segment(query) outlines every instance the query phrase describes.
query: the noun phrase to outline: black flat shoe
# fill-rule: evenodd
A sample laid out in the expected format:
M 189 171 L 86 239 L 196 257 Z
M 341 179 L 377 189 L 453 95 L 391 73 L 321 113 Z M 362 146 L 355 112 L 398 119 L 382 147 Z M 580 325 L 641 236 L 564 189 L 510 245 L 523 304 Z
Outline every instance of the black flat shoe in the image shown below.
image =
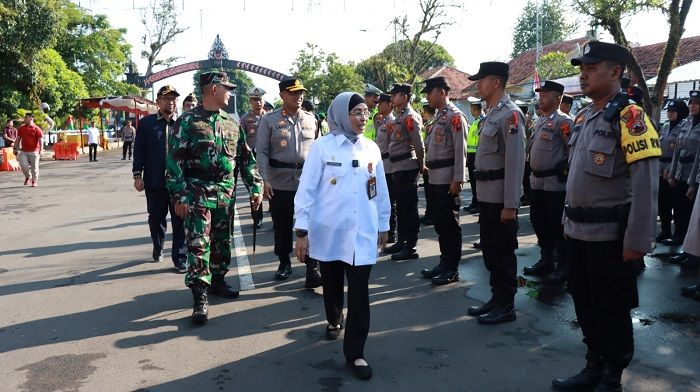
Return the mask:
M 496 305 L 494 301 L 493 300 L 489 300 L 488 302 L 482 305 L 476 306 L 472 306 L 468 308 L 467 313 L 472 316 L 480 316 L 488 313 L 496 307 Z
M 368 365 L 364 366 L 359 366 L 354 364 L 354 361 L 347 361 L 347 365 L 352 369 L 354 374 L 356 378 L 364 380 L 369 380 L 372 376 L 373 372 L 371 366 Z
M 700 283 L 694 285 L 683 287 L 681 289 L 681 293 L 683 296 L 692 297 L 696 292 L 700 291 Z
M 341 320 L 341 323 L 337 326 L 327 325 L 326 328 L 325 335 L 326 339 L 331 341 L 336 340 L 340 337 L 342 329 L 343 329 L 342 322 Z
M 513 305 L 509 306 L 497 306 L 489 312 L 478 317 L 477 320 L 480 324 L 489 325 L 493 325 L 507 322 L 511 322 L 516 320 L 516 315 Z
M 291 275 L 292 271 L 291 264 L 281 263 L 278 268 L 274 276 L 275 280 L 282 281 L 280 280 L 285 280 Z
M 421 274 L 424 278 L 431 279 L 441 274 L 442 272 L 442 268 L 439 264 L 431 269 L 422 269 Z
M 455 282 L 459 281 L 459 275 L 458 271 L 445 270 L 440 273 L 440 274 L 432 278 L 432 283 L 435 285 L 444 285 Z
M 405 246 L 405 242 L 401 241 L 398 241 L 392 245 L 387 247 L 384 249 L 384 253 L 390 254 L 394 254 L 397 253 L 402 250 Z

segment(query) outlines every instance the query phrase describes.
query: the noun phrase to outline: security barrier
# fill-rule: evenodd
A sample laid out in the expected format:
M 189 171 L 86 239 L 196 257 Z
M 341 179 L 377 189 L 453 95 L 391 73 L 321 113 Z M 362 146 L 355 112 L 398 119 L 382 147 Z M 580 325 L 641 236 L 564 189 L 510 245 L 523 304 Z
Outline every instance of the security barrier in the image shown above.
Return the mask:
M 54 152 L 54 160 L 76 160 L 78 156 L 78 143 L 68 143 L 61 142 L 54 144 L 53 148 Z
M 18 161 L 13 151 L 13 148 L 2 148 L 1 151 L 2 154 L 0 166 L 0 171 L 15 171 L 20 170 L 20 166 Z

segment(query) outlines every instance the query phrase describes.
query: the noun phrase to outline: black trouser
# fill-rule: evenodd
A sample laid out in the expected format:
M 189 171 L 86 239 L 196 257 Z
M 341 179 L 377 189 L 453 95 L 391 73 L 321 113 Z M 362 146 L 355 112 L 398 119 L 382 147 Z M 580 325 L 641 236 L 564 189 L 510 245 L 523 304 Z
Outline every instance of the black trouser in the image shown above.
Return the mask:
M 127 150 L 129 159 L 131 159 L 132 153 L 132 147 L 133 141 L 124 141 L 123 144 L 123 158 L 124 160 L 127 156 Z
M 459 212 L 454 210 L 455 204 L 455 196 L 448 193 L 450 185 L 441 185 L 425 184 L 426 191 L 435 229 L 438 235 L 441 265 L 448 270 L 457 271 L 459 262 L 461 258 L 462 238 L 462 230 L 459 224 Z
M 349 361 L 364 357 L 364 347 L 368 336 L 370 321 L 370 312 L 368 288 L 368 282 L 372 265 L 355 266 L 339 261 L 325 262 L 319 261 L 322 279 L 324 304 L 328 323 L 335 326 L 341 323 L 344 300 L 344 278 L 347 277 L 348 287 L 348 308 L 343 347 L 345 357 Z
M 165 235 L 167 228 L 167 219 L 168 211 L 170 211 L 171 222 L 172 226 L 172 243 L 171 256 L 174 263 L 186 262 L 186 254 L 184 226 L 184 221 L 174 212 L 174 206 L 170 201 L 169 192 L 165 189 L 146 189 L 145 192 L 147 203 L 148 220 L 149 228 L 154 249 L 162 250 L 164 246 Z
M 584 337 L 583 341 L 588 347 L 587 359 L 600 358 L 605 365 L 618 369 L 626 368 L 633 356 L 634 348 L 633 329 L 630 310 L 638 306 L 637 279 L 637 263 L 623 261 L 623 241 L 590 242 L 568 238 L 566 242 L 570 271 L 568 278 L 568 290 L 572 296 L 578 321 Z
M 663 229 L 670 230 L 672 220 L 675 220 L 674 213 L 675 213 L 673 199 L 673 189 L 663 177 L 659 177 L 658 207 L 658 213 L 661 223 Z
M 424 194 L 426 201 L 426 208 L 424 214 L 425 217 L 429 217 L 432 218 L 431 209 L 431 203 L 429 202 L 429 198 L 430 196 L 427 187 L 429 180 L 429 175 L 427 171 L 426 171 L 422 174 L 423 182 L 424 187 L 423 185 Z
M 253 210 L 251 205 L 251 217 L 254 223 L 261 222 L 263 218 L 263 208 L 261 204 L 257 210 Z M 234 175 L 233 177 L 237 184 L 240 169 L 239 165 L 235 165 L 234 170 Z M 244 185 L 250 194 L 250 188 L 244 181 Z M 251 153 L 255 157 L 256 155 L 255 150 L 253 146 Z M 241 174 L 241 180 L 244 178 Z
M 417 242 L 419 230 L 418 203 L 417 187 L 418 173 L 417 169 L 402 171 L 395 171 L 392 175 L 392 179 L 394 186 L 397 214 L 398 241 L 404 241 L 411 246 L 415 246 Z
M 389 226 L 390 224 L 390 229 L 389 233 L 394 235 L 396 231 L 396 199 L 395 201 L 396 196 L 394 190 L 394 186 L 392 178 L 392 174 L 385 174 L 388 190 L 389 195 L 391 212 L 390 217 Z
M 467 153 L 467 166 L 469 178 L 469 181 L 471 189 L 472 197 L 470 205 L 473 206 L 477 206 L 478 204 L 477 192 L 476 190 L 477 184 L 474 172 L 475 159 L 476 153 Z
M 688 199 L 686 195 L 689 187 L 687 183 L 688 182 L 677 180 L 676 185 L 673 189 L 673 205 L 675 212 L 675 229 L 673 237 L 679 241 L 683 241 L 687 232 L 694 202 L 694 199 Z
M 271 215 L 273 221 L 274 239 L 274 254 L 278 256 L 281 262 L 289 263 L 289 255 L 292 251 L 293 245 L 292 233 L 293 229 L 294 203 L 294 198 L 297 191 L 291 191 L 277 190 L 273 189 L 273 197 L 269 200 Z
M 90 143 L 89 146 L 89 160 L 92 161 L 96 160 L 97 148 L 98 145 L 95 143 Z
M 530 195 L 530 220 L 542 250 L 556 250 L 560 256 L 559 261 L 565 261 L 565 242 L 563 234 L 562 216 L 564 210 L 566 191 L 557 192 L 553 191 L 536 190 L 532 189 Z
M 488 203 L 480 200 L 480 242 L 485 266 L 490 273 L 490 283 L 492 294 L 492 298 L 497 304 L 502 306 L 513 305 L 516 287 L 517 259 L 515 255 L 515 250 L 518 246 L 517 238 L 518 224 L 517 219 L 501 223 L 500 218 L 501 212 L 504 207 L 503 203 Z
M 524 169 L 523 184 L 523 191 L 524 189 L 523 197 L 524 199 L 529 200 L 531 196 L 531 186 L 530 182 L 531 168 L 529 160 L 528 159 L 525 163 Z

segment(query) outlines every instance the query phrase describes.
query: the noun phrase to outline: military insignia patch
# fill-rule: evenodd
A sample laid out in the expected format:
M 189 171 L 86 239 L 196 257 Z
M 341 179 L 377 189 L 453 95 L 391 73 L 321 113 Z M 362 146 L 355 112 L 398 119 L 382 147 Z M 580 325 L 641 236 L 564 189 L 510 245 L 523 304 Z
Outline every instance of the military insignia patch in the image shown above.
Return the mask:
M 277 124 L 280 125 L 284 125 L 286 124 L 286 120 L 282 119 L 278 121 Z
M 394 124 L 395 123 L 390 123 L 386 125 L 387 132 L 391 134 L 393 130 Z
M 564 121 L 560 126 L 560 129 L 562 133 L 565 137 L 569 137 L 571 132 L 570 126 L 568 122 Z
M 452 127 L 453 132 L 460 132 L 462 129 L 462 123 L 461 119 L 459 115 L 454 115 L 456 116 L 453 116 L 451 121 Z
M 280 140 L 279 145 L 284 148 L 285 146 L 286 148 L 288 144 L 287 140 Z
M 414 121 L 413 117 L 410 116 L 406 118 L 406 128 L 408 132 L 412 132 L 414 129 Z
M 597 165 L 602 165 L 605 163 L 606 159 L 605 155 L 601 153 L 596 153 L 593 158 L 593 162 Z
M 661 156 L 661 147 L 656 130 L 650 120 L 644 113 L 640 107 L 635 105 L 631 105 L 624 108 L 620 115 L 620 131 L 621 137 L 620 142 L 625 155 L 626 162 L 629 164 L 645 158 Z
M 512 113 L 512 119 L 509 119 L 508 123 L 509 131 L 510 134 L 517 134 L 518 132 L 518 114 L 515 110 Z

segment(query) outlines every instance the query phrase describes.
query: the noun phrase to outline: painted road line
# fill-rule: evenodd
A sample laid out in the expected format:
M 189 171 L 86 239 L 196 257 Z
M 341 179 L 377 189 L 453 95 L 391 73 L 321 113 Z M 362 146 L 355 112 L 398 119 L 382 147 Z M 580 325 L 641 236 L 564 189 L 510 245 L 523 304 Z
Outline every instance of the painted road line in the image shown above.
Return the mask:
M 233 221 L 233 235 L 234 255 L 235 255 L 240 283 L 241 291 L 254 290 L 255 288 L 247 253 L 246 246 L 243 238 L 239 216 L 236 205 L 234 204 L 235 215 Z

